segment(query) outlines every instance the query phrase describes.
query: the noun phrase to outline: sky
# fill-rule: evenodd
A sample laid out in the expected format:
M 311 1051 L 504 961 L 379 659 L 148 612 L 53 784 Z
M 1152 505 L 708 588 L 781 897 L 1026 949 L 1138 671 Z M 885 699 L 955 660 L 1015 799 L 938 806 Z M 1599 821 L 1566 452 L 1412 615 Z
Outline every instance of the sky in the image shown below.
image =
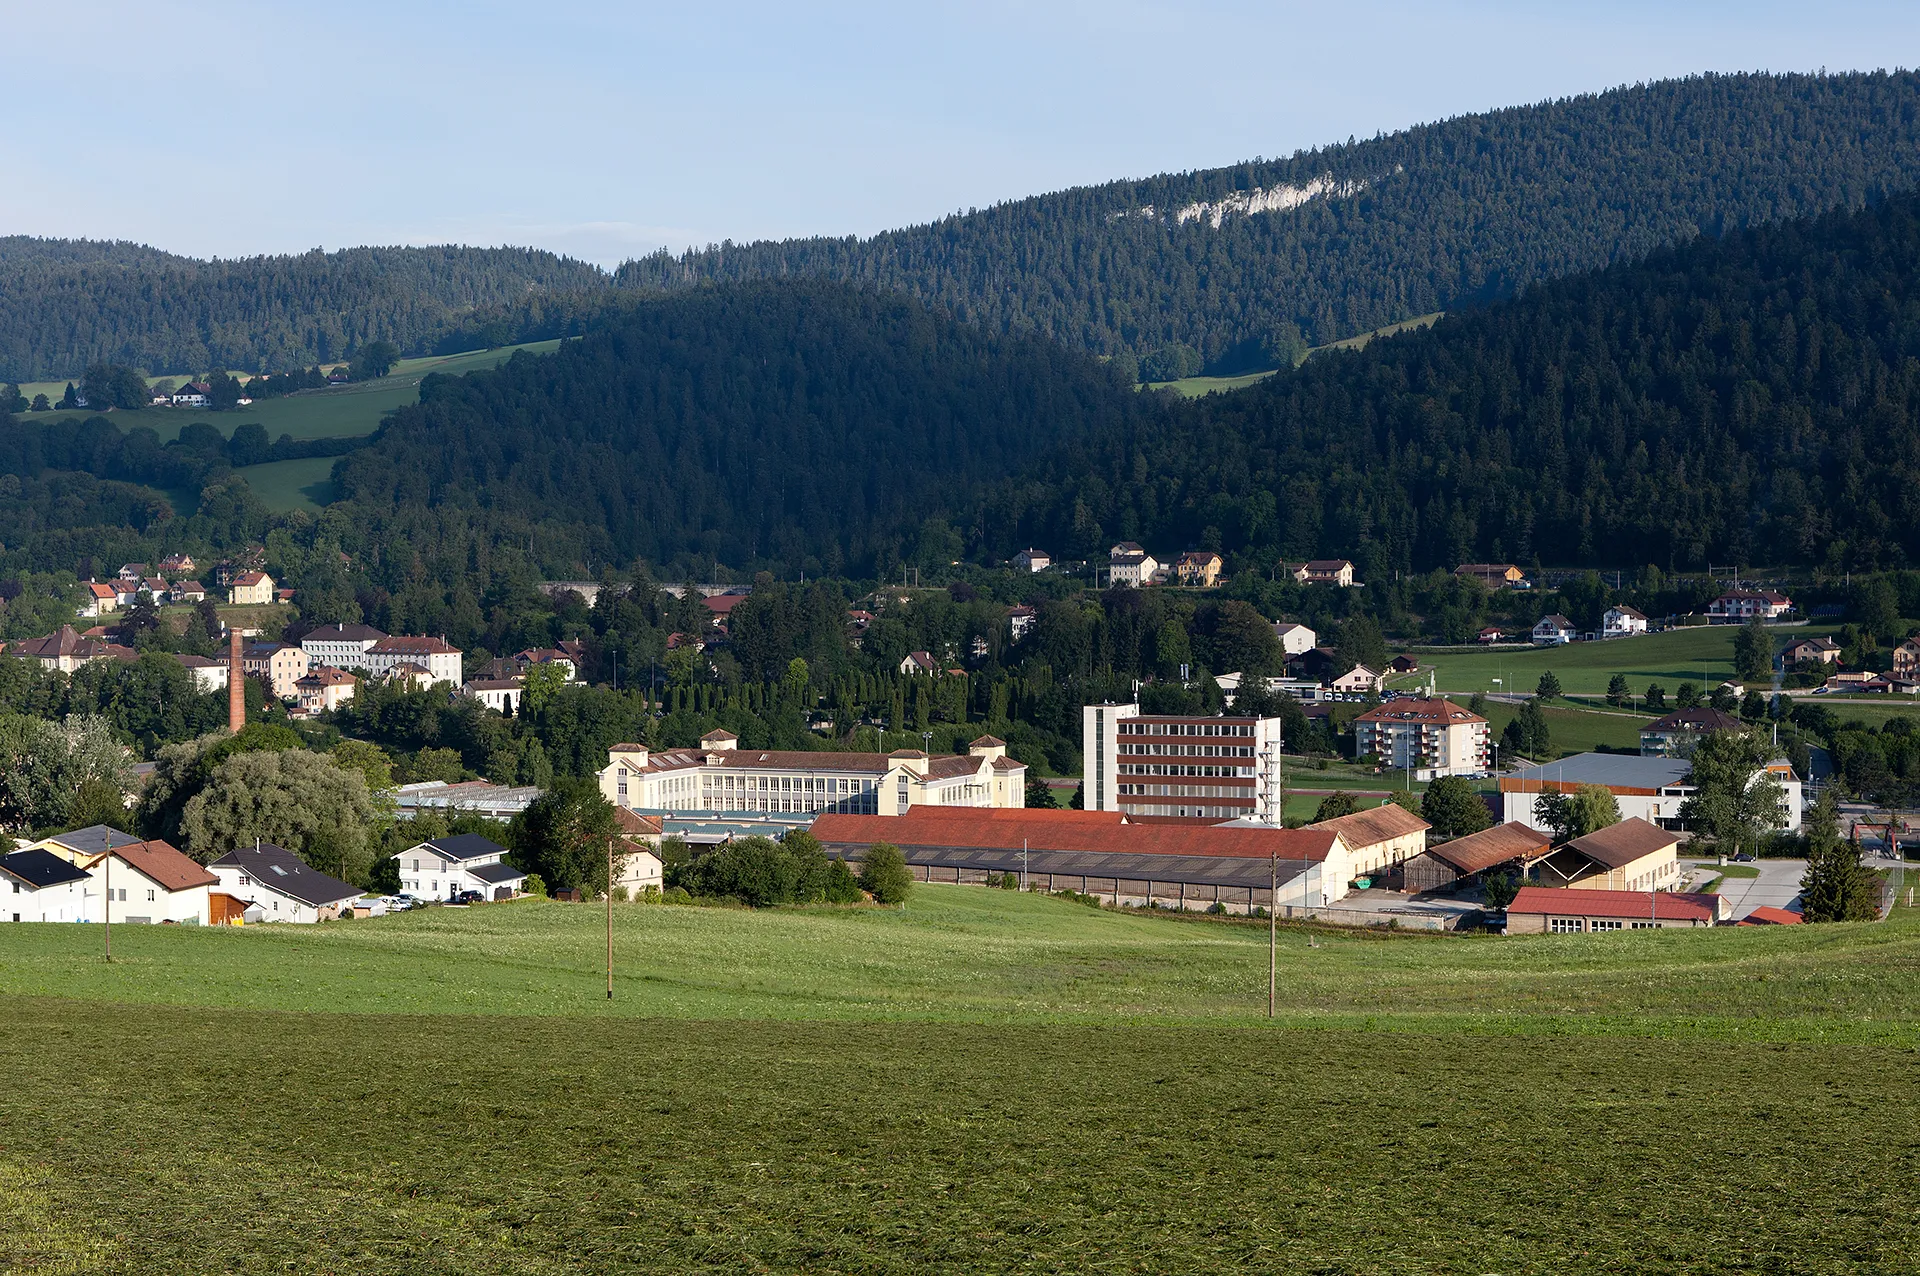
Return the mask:
M 189 255 L 230 257 L 376 243 L 532 244 L 608 265 L 659 248 L 819 234 L 868 234 L 1051 189 L 1267 157 L 1471 112 L 1708 70 L 1868 69 L 1920 63 L 1920 5 L 1884 3 L 1515 3 L 1376 0 L 1363 4 L 1039 0 L 896 3 L 522 3 L 334 0 L 326 6 L 265 0 L 0 0 L 0 234 L 133 240 Z

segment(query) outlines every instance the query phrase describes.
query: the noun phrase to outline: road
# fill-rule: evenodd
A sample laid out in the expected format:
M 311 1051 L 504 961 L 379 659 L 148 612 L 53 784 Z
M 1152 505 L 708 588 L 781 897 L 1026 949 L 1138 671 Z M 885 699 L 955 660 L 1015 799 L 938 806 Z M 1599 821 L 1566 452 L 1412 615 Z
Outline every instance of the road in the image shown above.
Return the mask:
M 1796 905 L 1800 892 L 1800 882 L 1806 870 L 1806 861 L 1797 859 L 1763 859 L 1744 866 L 1759 870 L 1759 876 L 1755 878 L 1727 876 L 1719 883 L 1718 892 L 1728 903 L 1734 921 L 1746 917 L 1759 907 L 1768 906 L 1799 911 Z M 1693 881 L 1707 882 L 1722 870 L 1709 860 L 1691 863 Z

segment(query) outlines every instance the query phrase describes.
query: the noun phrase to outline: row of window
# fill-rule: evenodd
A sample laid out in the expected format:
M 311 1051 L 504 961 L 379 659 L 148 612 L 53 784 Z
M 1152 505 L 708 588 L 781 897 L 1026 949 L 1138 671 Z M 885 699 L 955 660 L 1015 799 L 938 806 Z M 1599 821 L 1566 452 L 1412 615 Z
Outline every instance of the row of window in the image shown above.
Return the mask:
M 1250 777 L 1255 773 L 1251 767 L 1172 764 L 1120 764 L 1116 770 L 1119 775 L 1148 776 L 1233 777 Z
M 1122 809 L 1125 814 L 1138 817 L 1170 817 L 1224 820 L 1240 818 L 1249 814 L 1245 808 L 1206 805 L 1124 804 Z
M 1637 920 L 1629 922 L 1618 920 L 1601 919 L 1561 918 L 1549 918 L 1549 933 L 1579 933 L 1583 931 L 1598 932 L 1618 931 L 1624 929 L 1646 929 L 1659 928 L 1659 924 L 1651 920 Z
M 1253 725 L 1248 723 L 1213 722 L 1197 723 L 1159 723 L 1122 720 L 1118 725 L 1118 733 L 1124 735 L 1252 737 Z
M 1121 796 L 1191 797 L 1217 799 L 1241 798 L 1252 799 L 1255 794 L 1255 786 L 1187 785 L 1174 785 L 1120 784 L 1117 789 Z
M 1252 746 L 1136 744 L 1121 743 L 1118 748 L 1121 756 L 1184 756 L 1250 758 L 1255 755 Z

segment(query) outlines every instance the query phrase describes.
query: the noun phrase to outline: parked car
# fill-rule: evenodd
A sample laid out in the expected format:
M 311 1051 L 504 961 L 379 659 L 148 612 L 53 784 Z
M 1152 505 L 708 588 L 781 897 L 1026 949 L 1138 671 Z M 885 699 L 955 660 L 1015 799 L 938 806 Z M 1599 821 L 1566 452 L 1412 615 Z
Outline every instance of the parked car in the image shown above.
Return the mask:
M 419 899 L 410 893 L 401 893 L 392 897 L 391 907 L 398 912 L 424 906 L 425 902 Z
M 451 902 L 464 905 L 487 902 L 487 896 L 478 890 L 466 890 L 455 895 Z
M 1755 861 L 1755 855 L 1745 852 L 1738 852 L 1731 857 L 1732 862 L 1737 863 L 1750 863 Z

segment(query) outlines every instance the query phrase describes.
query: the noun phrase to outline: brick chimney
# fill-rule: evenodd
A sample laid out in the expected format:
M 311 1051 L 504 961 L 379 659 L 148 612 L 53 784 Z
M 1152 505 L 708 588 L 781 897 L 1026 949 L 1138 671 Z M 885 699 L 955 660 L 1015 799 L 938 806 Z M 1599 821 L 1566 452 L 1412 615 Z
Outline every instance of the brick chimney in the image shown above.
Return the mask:
M 229 730 L 237 734 L 246 724 L 244 677 L 242 669 L 241 638 L 237 628 L 229 627 L 228 675 L 228 696 Z

